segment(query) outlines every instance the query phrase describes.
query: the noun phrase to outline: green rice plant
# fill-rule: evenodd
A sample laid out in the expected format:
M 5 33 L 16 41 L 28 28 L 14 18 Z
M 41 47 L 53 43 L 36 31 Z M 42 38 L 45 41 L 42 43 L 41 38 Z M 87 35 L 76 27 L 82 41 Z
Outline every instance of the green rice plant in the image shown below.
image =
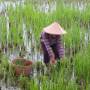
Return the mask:
M 18 81 L 16 76 L 15 75 L 15 68 L 11 65 L 13 64 L 9 63 L 9 69 L 7 73 L 7 77 L 8 81 L 7 84 L 8 82 L 8 86 L 17 86 L 18 85 Z
M 52 89 L 50 90 L 56 90 L 54 89 L 59 90 L 66 90 L 66 88 L 67 82 L 68 82 L 66 77 L 65 76 L 65 71 L 64 73 L 65 69 L 66 68 L 61 68 L 61 70 L 58 74 L 57 72 L 57 76 L 55 73 L 55 77 L 53 74 L 54 78 L 53 76 L 54 79 L 51 78 L 51 79 L 54 84 L 52 85 Z
M 65 86 L 64 79 L 62 75 L 63 74 L 59 74 L 57 78 L 55 74 L 54 78 L 53 80 L 51 74 L 49 77 L 51 78 L 49 78 L 45 76 L 42 77 L 41 84 L 41 89 L 44 90 L 65 90 Z M 57 79 L 58 80 L 55 79 L 56 77 Z
M 30 26 L 31 27 L 33 31 L 32 31 L 34 34 L 36 41 L 38 41 L 40 36 L 41 31 L 43 28 L 44 27 L 53 22 L 54 21 L 59 21 L 62 26 L 66 28 L 64 29 L 68 29 L 71 28 L 72 23 L 74 24 L 77 23 L 77 24 L 80 23 L 80 19 L 78 19 L 82 17 L 81 16 L 80 11 L 70 7 L 67 8 L 66 6 L 65 8 L 63 4 L 62 7 L 59 5 L 58 4 L 59 9 L 58 7 L 55 12 L 49 14 L 45 14 L 34 9 L 33 6 L 34 5 L 32 5 L 28 3 L 28 5 L 27 3 L 24 7 L 20 6 L 20 7 L 17 6 L 16 10 L 12 10 L 10 9 L 9 13 L 11 20 L 10 18 L 11 22 L 14 18 L 15 22 L 16 23 L 23 22 L 23 20 L 26 24 L 27 31 L 28 30 L 30 30 Z M 69 40 L 68 40 L 65 40 L 70 44 L 71 42 L 73 40 L 70 40 L 71 38 L 70 36 Z M 14 12 L 15 20 L 14 17 L 12 17 L 12 16 Z M 73 29 L 74 27 L 74 26 L 72 27 Z M 70 43 L 69 43 L 68 41 L 70 41 Z M 74 39 L 74 36 L 73 37 Z
M 26 76 L 21 75 L 18 80 L 19 80 L 19 84 L 18 82 L 19 85 L 18 86 L 23 90 L 31 90 L 27 88 L 29 84 L 28 85 L 29 79 L 30 78 L 24 77 Z
M 90 88 L 90 86 L 89 82 L 86 86 L 86 90 L 89 90 Z
M 2 61 L 1 61 L 3 69 L 4 67 L 6 71 L 7 70 L 9 69 L 9 64 L 7 56 L 3 55 L 2 57 Z
M 0 50 L 0 81 L 2 79 L 4 75 L 3 76 L 3 71 L 2 62 L 3 54 Z
M 1 60 L 0 68 L 1 66 L 0 71 L 1 80 L 5 83 L 6 83 L 6 87 L 8 84 L 8 74 L 9 68 L 9 64 L 7 56 L 3 54 Z
M 69 81 L 67 87 L 66 85 L 66 90 L 78 90 L 78 86 L 75 81 Z
M 64 37 L 64 40 L 66 47 L 70 47 L 70 46 L 72 43 L 72 35 L 71 37 L 72 32 L 68 30 L 67 29 L 67 33 Z
M 60 5 L 59 4 L 57 10 L 56 10 L 56 14 L 58 19 L 57 19 L 64 28 L 67 29 L 70 28 L 72 23 L 78 22 L 79 18 L 81 18 L 79 17 L 80 11 L 70 7 L 67 7 L 61 3 Z M 62 5 L 61 4 L 62 4 Z
M 86 82 L 90 82 L 90 64 L 89 66 L 90 62 L 90 59 L 89 61 L 90 57 L 89 50 L 90 50 L 90 46 L 88 46 L 88 48 L 83 50 L 79 53 L 78 53 L 74 59 L 75 61 L 75 66 L 74 64 L 75 69 L 75 73 L 77 81 L 80 85 L 86 86 Z
M 67 33 L 64 37 L 65 46 L 66 50 L 70 50 L 69 54 L 70 52 L 70 56 L 74 55 L 82 48 L 85 41 L 84 37 L 85 39 L 85 33 L 86 31 L 82 28 L 80 28 L 77 24 L 75 25 L 72 24 L 70 29 L 66 31 L 68 32 Z
M 1 38 L 1 43 L 3 43 L 5 45 L 7 41 L 7 32 L 6 25 L 6 21 L 5 17 L 1 17 L 1 31 L 0 29 L 1 33 L 1 36 L 0 34 Z
M 2 31 L 2 17 L 0 17 L 0 28 L 1 26 L 0 31 Z M 0 34 L 0 43 L 1 41 L 1 32 Z
M 90 14 L 89 11 L 89 6 L 84 12 L 80 12 L 80 11 L 70 7 L 65 7 L 62 0 L 61 5 L 59 0 L 58 0 L 59 4 L 57 7 L 56 11 L 55 11 L 52 13 L 48 13 L 46 14 L 41 12 L 34 8 L 32 4 L 27 3 L 24 7 L 20 6 L 16 6 L 16 9 L 12 9 L 12 7 L 8 8 L 8 14 L 10 22 L 10 30 L 9 34 L 8 43 L 18 44 L 19 45 L 23 45 L 24 41 L 22 37 L 23 37 L 23 33 L 22 28 L 23 23 L 27 24 L 26 25 L 26 32 L 30 32 L 30 27 L 31 29 L 32 27 L 32 33 L 31 33 L 30 33 L 30 37 L 32 38 L 32 34 L 35 36 L 36 44 L 38 45 L 34 45 L 34 47 L 37 47 L 37 51 L 39 51 L 40 43 L 40 33 L 42 32 L 43 28 L 50 24 L 54 21 L 58 21 L 62 27 L 64 27 L 67 32 L 68 33 L 64 36 L 64 40 L 66 48 L 70 48 L 72 53 L 75 48 L 77 50 L 81 44 L 82 43 L 84 42 L 85 31 L 90 20 L 89 19 Z M 42 90 L 77 90 L 77 84 L 74 82 L 72 82 L 70 81 L 72 76 L 71 76 L 73 71 L 73 67 L 72 63 L 68 60 L 65 62 L 60 64 L 61 66 L 57 69 L 61 69 L 57 72 L 57 71 L 55 67 L 52 67 L 53 70 L 52 71 L 50 75 L 51 76 L 45 76 L 37 77 L 38 80 L 37 82 L 36 79 L 30 81 L 28 78 L 21 76 L 19 79 L 19 84 L 21 88 L 24 88 L 24 90 L 37 90 L 41 88 Z M 86 51 L 84 52 L 82 51 L 76 55 L 74 59 L 75 61 L 74 65 L 76 78 L 80 83 L 83 82 L 83 83 L 87 81 L 90 82 L 90 76 L 89 69 L 90 69 L 89 65 L 90 61 L 89 62 L 90 57 L 89 53 L 90 49 L 88 46 L 88 49 L 82 49 Z M 11 69 L 10 67 L 8 70 L 8 62 L 4 60 L 2 66 L 0 63 L 0 73 L 5 72 L 4 74 L 5 78 L 7 76 L 12 82 L 14 79 L 14 72 L 10 71 Z M 0 17 L 0 24 L 2 32 L 0 34 L 1 39 L 1 43 L 5 44 L 7 43 L 6 38 L 7 33 L 6 24 L 6 20 L 4 17 Z M 9 78 L 13 75 L 12 79 Z M 30 38 L 31 43 L 33 39 L 31 39 Z M 39 82 L 38 82 L 40 79 L 41 84 Z M 84 27 L 82 29 L 81 25 L 82 26 Z M 32 47 L 33 47 L 33 43 L 32 42 Z M 9 76 L 6 74 L 10 74 Z M 4 69 L 1 68 L 3 67 Z M 88 89 L 88 84 L 87 87 Z M 40 84 L 41 86 L 40 88 Z M 82 22 L 82 25 L 81 24 Z M 8 71 L 10 72 L 7 72 Z
M 62 61 L 64 62 L 60 64 L 60 67 L 57 67 L 57 64 L 54 68 L 52 65 L 51 73 L 50 71 L 49 78 L 46 78 L 46 80 L 41 81 L 41 86 L 43 86 L 44 90 L 66 90 L 66 86 L 70 80 L 71 78 L 72 72 L 71 68 L 72 68 L 69 61 L 65 60 L 67 61 Z M 47 89 L 44 88 L 45 86 L 46 88 Z M 43 85 L 43 83 L 44 83 L 44 84 Z
M 30 84 L 29 88 L 31 89 L 28 90 L 39 90 L 40 85 L 39 87 L 37 81 L 32 79 L 29 83 Z
M 16 7 L 15 11 L 14 9 L 10 9 L 13 7 L 10 7 L 7 9 L 9 18 L 10 27 L 10 31 L 9 34 L 10 32 L 9 38 L 10 44 L 12 40 L 13 44 L 22 44 L 23 43 L 22 36 L 22 25 L 23 21 L 22 23 L 23 19 L 22 16 L 23 18 L 22 14 L 22 10 L 21 7 L 17 6 Z
M 84 40 L 82 41 L 81 41 L 83 37 L 82 35 L 81 37 L 81 33 L 83 33 L 82 29 L 81 28 L 77 26 L 73 26 L 71 32 L 72 30 L 71 34 L 72 32 L 71 36 L 72 40 L 72 51 L 75 53 L 79 51 L 80 49 L 81 42 L 82 44 Z
M 85 10 L 81 13 L 81 18 L 83 25 L 87 28 L 90 21 L 90 6 L 88 5 L 87 5 Z
M 23 8 L 22 6 L 22 10 L 21 14 L 22 12 L 23 19 L 26 24 L 27 30 L 30 30 L 30 25 L 32 21 L 32 18 L 34 14 L 33 6 L 30 4 L 25 5 Z

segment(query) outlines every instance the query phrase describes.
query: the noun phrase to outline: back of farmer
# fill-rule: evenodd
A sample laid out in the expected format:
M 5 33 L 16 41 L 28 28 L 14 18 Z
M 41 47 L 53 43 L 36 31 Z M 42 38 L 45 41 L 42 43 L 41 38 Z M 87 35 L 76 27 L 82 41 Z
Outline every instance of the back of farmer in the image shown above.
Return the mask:
M 43 50 L 44 60 L 45 65 L 46 64 L 51 63 L 52 64 L 56 63 L 56 60 L 59 60 L 64 57 L 64 50 L 61 39 L 61 35 L 66 34 L 66 30 L 65 32 L 64 29 L 56 22 L 55 22 L 50 25 L 44 28 L 43 29 L 42 33 L 41 34 L 41 45 Z

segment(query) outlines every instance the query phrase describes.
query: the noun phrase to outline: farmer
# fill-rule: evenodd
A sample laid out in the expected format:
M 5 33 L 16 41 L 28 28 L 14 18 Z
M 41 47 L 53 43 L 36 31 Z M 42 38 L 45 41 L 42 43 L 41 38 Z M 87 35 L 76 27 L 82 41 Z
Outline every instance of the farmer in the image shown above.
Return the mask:
M 58 60 L 62 58 L 64 58 L 64 50 L 61 40 L 61 35 L 66 34 L 66 30 L 65 32 L 62 27 L 56 22 L 53 23 L 47 27 L 44 28 L 41 34 L 41 45 L 43 50 L 44 58 L 44 62 L 47 66 L 48 63 L 55 64 L 56 62 L 56 60 Z

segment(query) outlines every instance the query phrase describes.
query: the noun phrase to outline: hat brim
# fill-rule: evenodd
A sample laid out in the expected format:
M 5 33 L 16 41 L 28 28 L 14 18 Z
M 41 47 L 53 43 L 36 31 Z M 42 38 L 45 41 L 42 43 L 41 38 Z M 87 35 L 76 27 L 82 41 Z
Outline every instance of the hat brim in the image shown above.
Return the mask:
M 55 22 L 50 25 L 44 28 L 43 31 L 49 34 L 56 35 L 62 35 L 68 33 L 57 23 Z

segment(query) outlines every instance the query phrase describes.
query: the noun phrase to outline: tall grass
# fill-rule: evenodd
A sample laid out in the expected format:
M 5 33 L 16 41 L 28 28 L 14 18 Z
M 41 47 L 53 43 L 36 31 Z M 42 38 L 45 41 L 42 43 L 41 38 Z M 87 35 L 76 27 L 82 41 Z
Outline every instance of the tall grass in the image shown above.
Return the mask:
M 74 24 L 72 25 L 77 24 L 79 25 L 80 23 L 81 25 L 80 18 L 83 20 L 81 21 L 84 22 L 84 18 L 83 18 L 82 19 L 81 17 L 80 11 L 78 10 L 73 9 L 65 7 L 65 6 L 62 7 L 58 6 L 57 10 L 54 12 L 50 14 L 45 14 L 39 11 L 35 10 L 34 9 L 32 5 L 28 4 L 23 7 L 22 6 L 18 7 L 14 10 L 10 9 L 8 13 L 9 15 L 11 25 L 12 24 L 15 26 L 17 23 L 16 29 L 17 27 L 20 22 L 22 23 L 24 21 L 26 23 L 28 30 L 30 26 L 33 27 L 33 31 L 35 35 L 36 39 L 39 38 L 41 30 L 46 26 L 54 21 L 58 21 L 65 29 L 66 30 L 72 27 L 73 28 L 75 28 L 71 25 Z M 87 12 L 87 11 L 81 15 L 84 15 L 82 17 L 85 15 L 88 15 L 84 17 L 87 17 L 88 19 L 89 17 L 89 16 Z M 87 21 L 89 20 L 85 19 L 87 23 L 89 22 Z M 12 25 L 11 27 L 13 27 Z M 11 13 L 13 14 L 10 14 Z
M 8 44 L 12 46 L 19 47 L 26 47 L 24 46 L 23 31 L 23 24 L 27 25 L 26 26 L 26 31 L 28 35 L 28 40 L 26 40 L 31 42 L 32 51 L 33 49 L 34 53 L 36 49 L 39 53 L 40 51 L 40 35 L 44 27 L 48 26 L 50 24 L 55 21 L 59 22 L 60 25 L 67 31 L 67 35 L 64 36 L 64 38 L 65 48 L 68 54 L 72 57 L 79 49 L 83 47 L 84 42 L 85 32 L 87 32 L 87 31 L 89 27 L 89 21 L 90 15 L 89 10 L 90 10 L 88 5 L 83 11 L 77 10 L 77 9 L 65 6 L 65 5 L 62 0 L 61 1 L 57 1 L 58 3 L 56 9 L 56 10 L 51 13 L 46 13 L 42 12 L 37 9 L 35 9 L 34 5 L 26 2 L 24 6 L 20 5 L 21 6 L 16 6 L 16 9 L 12 8 L 12 6 L 8 7 L 7 12 L 7 14 L 9 18 L 9 29 Z M 7 33 L 6 32 L 6 23 L 3 24 L 5 25 L 2 25 L 3 29 L 2 30 L 2 43 L 6 43 L 7 42 L 5 37 Z M 35 38 L 34 42 L 33 44 L 33 40 Z M 30 29 L 31 27 L 32 31 Z M 2 16 L 1 18 L 3 19 Z M 5 20 L 3 21 L 6 22 Z
M 74 59 L 75 61 L 75 72 L 77 80 L 77 82 L 85 88 L 88 82 L 89 84 L 90 82 L 90 64 L 89 66 L 90 62 L 90 55 L 89 51 L 90 49 L 90 45 L 88 45 L 88 48 L 83 50 L 79 53 L 78 53 Z
M 0 23 L 1 27 L 0 32 L 1 30 L 0 37 L 1 41 L 0 41 L 3 47 L 5 47 L 7 43 L 7 35 L 6 22 L 6 18 L 3 16 L 1 16 L 0 19 Z
M 40 35 L 44 27 L 45 27 L 55 21 L 59 22 L 59 23 L 67 32 L 67 34 L 63 37 L 62 35 L 63 41 L 65 44 L 65 51 L 67 48 L 69 54 L 69 58 L 62 63 L 59 65 L 61 65 L 59 69 L 58 67 L 58 71 L 54 66 L 52 69 L 52 71 L 50 75 L 49 76 L 43 75 L 39 77 L 37 77 L 38 81 L 42 82 L 38 84 L 35 80 L 30 81 L 26 78 L 20 77 L 20 85 L 21 89 L 23 86 L 21 85 L 27 86 L 26 88 L 37 90 L 40 88 L 42 88 L 42 90 L 78 90 L 79 86 L 78 85 L 82 84 L 87 87 L 87 90 L 88 90 L 90 81 L 90 64 L 89 58 L 90 60 L 90 53 L 89 55 L 90 47 L 88 46 L 87 50 L 84 46 L 85 40 L 85 34 L 88 30 L 90 23 L 90 8 L 88 5 L 85 10 L 81 11 L 74 9 L 76 8 L 67 7 L 63 4 L 63 0 L 60 4 L 59 0 L 58 0 L 58 4 L 59 3 L 56 9 L 56 11 L 54 11 L 51 13 L 45 13 L 41 12 L 36 9 L 35 9 L 33 5 L 29 3 L 24 3 L 26 4 L 22 7 L 23 6 L 17 6 L 16 9 L 13 9 L 12 6 L 7 9 L 7 14 L 9 18 L 9 32 L 8 43 L 6 37 L 7 33 L 6 22 L 6 18 L 4 17 L 0 17 L 0 28 L 1 26 L 0 32 L 1 30 L 0 37 L 0 42 L 2 45 L 11 44 L 16 47 L 18 46 L 19 47 L 24 46 L 23 31 L 23 22 L 26 26 L 26 29 L 25 29 L 28 34 L 28 42 L 30 39 L 31 45 L 31 47 L 34 48 L 32 51 L 34 50 L 34 55 L 35 53 L 35 47 L 37 49 L 36 51 L 40 52 Z M 73 81 L 71 81 L 73 70 L 74 69 L 75 71 L 75 80 Z M 70 58 L 70 57 L 74 58 L 74 66 L 73 65 L 73 60 L 71 63 Z M 31 31 L 30 32 L 30 27 L 33 30 Z M 33 41 L 34 39 L 35 38 L 34 44 Z M 34 38 L 32 37 L 34 34 Z M 24 81 L 26 82 L 28 83 L 24 83 Z M 39 86 L 41 83 L 41 87 Z M 74 54 L 74 57 L 73 56 Z

